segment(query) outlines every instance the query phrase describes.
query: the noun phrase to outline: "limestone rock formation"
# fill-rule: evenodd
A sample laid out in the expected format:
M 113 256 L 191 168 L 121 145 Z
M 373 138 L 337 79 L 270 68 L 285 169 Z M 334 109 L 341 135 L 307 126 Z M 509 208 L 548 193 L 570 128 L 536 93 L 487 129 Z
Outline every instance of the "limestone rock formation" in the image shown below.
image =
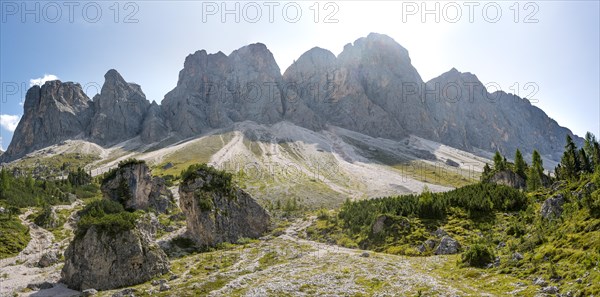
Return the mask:
M 489 93 L 483 83 L 474 75 L 468 72 L 462 73 L 453 68 L 449 71 L 427 82 L 422 97 L 425 102 L 431 118 L 434 133 L 429 139 L 441 142 L 460 149 L 469 150 L 476 148 L 492 152 L 498 150 L 505 155 L 513 155 L 517 148 L 528 153 L 536 149 L 542 154 L 555 160 L 560 160 L 565 135 L 574 135 L 571 131 L 561 126 L 528 100 L 501 91 Z M 411 132 L 417 135 L 421 135 L 427 131 L 416 130 Z M 574 136 L 576 142 L 580 147 L 583 139 Z
M 460 244 L 454 239 L 449 236 L 445 235 L 447 236 L 443 236 L 439 244 L 434 253 L 437 255 L 442 255 L 457 254 L 460 250 Z
M 7 150 L 2 156 L 2 160 L 9 161 L 21 157 L 30 152 L 70 139 L 80 138 L 84 136 L 92 114 L 91 102 L 78 83 L 55 81 L 47 81 L 43 86 L 33 86 L 27 92 L 24 104 L 24 114 L 15 130 L 13 138 Z
M 103 146 L 109 146 L 139 136 L 142 143 L 171 142 L 200 135 L 214 129 L 230 127 L 234 122 L 251 121 L 261 124 L 273 124 L 284 120 L 312 130 L 320 130 L 332 125 L 369 135 L 397 140 L 413 135 L 471 152 L 498 151 L 505 155 L 513 155 L 517 147 L 527 153 L 536 149 L 545 157 L 560 161 L 566 134 L 570 135 L 579 147 L 584 141 L 556 122 L 527 100 L 499 91 L 491 94 L 475 75 L 453 69 L 425 83 L 413 66 L 407 50 L 387 35 L 372 33 L 347 45 L 337 57 L 329 51 L 315 47 L 300 56 L 282 75 L 272 53 L 261 43 L 249 44 L 227 55 L 221 52 L 210 54 L 203 49 L 186 57 L 176 87 L 165 95 L 161 105 L 149 103 L 139 85 L 127 83 L 115 69 L 107 71 L 101 93 L 89 100 L 78 85 L 73 83 L 48 82 L 42 87 L 34 86 L 27 93 L 23 117 L 6 152 L 0 156 L 0 161 L 11 161 L 33 151 L 73 138 L 85 138 Z
M 169 131 L 168 127 L 160 106 L 156 102 L 152 102 L 146 114 L 146 116 L 142 125 L 142 130 L 140 134 L 141 140 L 145 143 L 151 143 L 160 141 L 168 137 Z
M 168 272 L 169 268 L 169 262 L 167 257 L 161 249 L 146 236 L 136 229 L 120 232 L 115 234 L 105 231 L 99 231 L 95 226 L 88 229 L 84 236 L 75 238 L 65 252 L 65 264 L 61 272 L 62 280 L 70 288 L 78 290 L 94 289 L 101 290 L 106 290 L 135 285 L 144 282 Z
M 94 97 L 94 109 L 95 113 L 91 121 L 89 131 L 91 139 L 95 142 L 102 145 L 111 145 L 134 137 L 142 132 L 142 125 L 150 104 L 146 98 L 139 85 L 125 82 L 122 76 L 115 70 L 111 69 L 105 75 L 105 80 L 100 93 Z
M 276 123 L 282 119 L 281 95 L 278 86 L 281 81 L 281 74 L 272 54 L 264 44 L 257 43 L 243 47 L 233 52 L 228 56 L 221 52 L 214 54 L 207 54 L 205 50 L 198 51 L 185 59 L 184 68 L 180 72 L 177 87 L 167 94 L 162 102 L 166 117 L 173 131 L 184 137 L 195 136 L 209 129 L 224 127 L 234 122 L 249 120 L 259 123 Z
M 122 204 L 126 209 L 133 210 L 141 209 L 142 210 L 154 210 L 159 213 L 166 213 L 175 206 L 172 194 L 167 188 L 163 179 L 159 177 L 152 177 L 149 168 L 144 162 L 138 161 L 130 161 L 121 164 L 113 171 L 111 175 L 104 180 L 102 184 L 101 189 L 105 197 L 118 202 Z
M 547 219 L 557 218 L 561 216 L 563 210 L 562 206 L 565 202 L 564 196 L 562 194 L 558 194 L 545 200 L 541 208 L 540 213 L 541 211 L 541 216 Z
M 516 189 L 525 189 L 526 185 L 525 179 L 517 174 L 510 170 L 505 170 L 494 173 L 494 175 L 489 178 L 488 182 L 507 186 L 512 187 Z
M 224 242 L 237 242 L 241 237 L 252 238 L 258 238 L 269 229 L 270 221 L 270 215 L 246 192 L 234 186 L 229 185 L 227 174 L 201 168 L 198 168 L 189 178 L 185 178 L 179 187 L 180 201 L 180 206 L 187 218 L 188 236 L 198 244 L 202 246 L 212 246 Z

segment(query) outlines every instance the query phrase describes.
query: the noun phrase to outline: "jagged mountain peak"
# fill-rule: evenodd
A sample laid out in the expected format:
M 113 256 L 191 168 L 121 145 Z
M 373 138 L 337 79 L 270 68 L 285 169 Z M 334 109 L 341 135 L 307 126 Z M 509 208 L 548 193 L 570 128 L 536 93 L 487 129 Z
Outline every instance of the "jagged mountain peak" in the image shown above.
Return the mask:
M 101 145 L 110 145 L 139 136 L 144 143 L 163 141 L 167 138 L 173 141 L 196 136 L 214 129 L 228 127 L 237 122 L 252 121 L 261 124 L 273 124 L 283 120 L 317 131 L 331 125 L 376 137 L 400 139 L 410 134 L 464 149 L 500 150 L 509 156 L 518 147 L 525 151 L 537 150 L 555 160 L 560 158 L 565 134 L 573 135 L 568 129 L 561 127 L 538 108 L 529 104 L 514 104 L 515 96 L 503 93 L 489 94 L 475 74 L 453 68 L 428 82 L 424 88 L 436 90 L 435 83 L 459 82 L 460 88 L 451 91 L 463 93 L 456 97 L 439 87 L 432 100 L 423 97 L 423 81 L 411 62 L 408 51 L 392 38 L 383 34 L 372 33 L 348 44 L 338 56 L 325 49 L 314 47 L 300 56 L 282 75 L 273 55 L 264 43 L 255 43 L 244 46 L 227 55 L 221 52 L 209 54 L 203 49 L 186 56 L 176 87 L 165 95 L 162 105 L 148 102 L 139 84 L 127 83 L 117 70 L 111 69 L 106 73 L 103 88 L 92 102 L 76 83 L 48 82 L 42 87 L 34 86 L 28 91 L 25 103 L 25 114 L 6 153 L 2 155 L 2 160 L 12 160 L 34 150 L 69 138 L 84 137 Z M 478 82 L 472 97 L 470 86 L 464 82 Z M 44 101 L 53 108 L 40 108 Z M 499 97 L 496 101 L 489 99 Z
M 338 59 L 347 60 L 362 60 L 378 58 L 379 59 L 391 60 L 398 62 L 406 63 L 410 64 L 411 62 L 408 51 L 392 38 L 384 34 L 371 33 L 366 37 L 359 38 L 352 43 L 348 43 L 338 57 Z
M 104 76 L 105 80 L 108 81 L 119 81 L 126 82 L 118 71 L 114 69 L 109 69 Z

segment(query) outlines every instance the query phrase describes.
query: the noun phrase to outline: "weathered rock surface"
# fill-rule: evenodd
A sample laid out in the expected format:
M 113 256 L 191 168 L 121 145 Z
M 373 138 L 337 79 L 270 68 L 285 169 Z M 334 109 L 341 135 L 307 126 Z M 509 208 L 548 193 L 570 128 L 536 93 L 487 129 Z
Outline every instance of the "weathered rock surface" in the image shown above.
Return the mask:
M 136 229 L 120 232 L 115 234 L 99 231 L 94 227 L 90 227 L 83 237 L 76 237 L 65 252 L 65 264 L 61 273 L 62 281 L 70 288 L 78 290 L 94 289 L 99 290 L 105 290 L 134 285 L 144 282 L 168 272 L 169 264 L 167 257 L 159 247 Z
M 142 210 L 154 210 L 159 213 L 166 213 L 175 206 L 172 194 L 165 185 L 164 179 L 157 177 L 152 177 L 150 170 L 146 164 L 142 162 L 131 163 L 118 167 L 113 177 L 103 182 L 101 189 L 105 197 L 123 204 L 126 209 L 133 210 L 141 209 Z
M 112 69 L 105 74 L 105 80 L 100 93 L 94 97 L 94 109 L 95 113 L 91 121 L 90 132 L 90 138 L 97 143 L 103 145 L 108 145 L 117 143 L 137 136 L 142 130 L 142 124 L 146 113 L 150 105 L 139 85 L 131 83 L 127 83 L 116 70 Z
M 531 105 L 530 101 L 501 91 L 489 93 L 482 82 L 473 74 L 467 72 L 463 73 L 453 68 L 449 71 L 425 83 L 427 92 L 422 97 L 425 102 L 431 118 L 434 133 L 430 139 L 458 148 L 466 150 L 477 148 L 492 152 L 497 150 L 506 155 L 513 155 L 517 148 L 529 153 L 535 148 L 542 154 L 559 161 L 562 154 L 565 135 L 573 135 L 569 129 L 559 126 L 557 122 L 550 118 L 538 107 Z M 424 135 L 427 129 L 410 131 L 417 135 Z M 575 137 L 575 141 L 580 147 L 582 143 L 581 138 Z
M 547 219 L 556 218 L 560 217 L 562 213 L 562 206 L 565 202 L 564 196 L 562 194 L 558 194 L 545 200 L 541 208 L 541 216 Z
M 273 55 L 264 44 L 256 43 L 241 48 L 227 55 L 221 52 L 210 55 L 203 49 L 187 56 L 175 88 L 165 95 L 161 105 L 149 103 L 139 85 L 126 82 L 116 70 L 108 71 L 100 94 L 89 100 L 77 84 L 56 81 L 33 87 L 27 93 L 24 115 L 15 132 L 13 141 L 0 161 L 10 161 L 32 151 L 69 139 L 82 137 L 105 146 L 139 136 L 145 144 L 168 139 L 174 140 L 197 136 L 212 129 L 228 127 L 234 122 L 251 121 L 261 124 L 273 124 L 284 120 L 315 131 L 333 125 L 377 137 L 400 139 L 410 134 L 468 151 L 499 151 L 505 155 L 512 155 L 517 147 L 528 153 L 536 149 L 544 156 L 559 161 L 562 154 L 565 135 L 571 135 L 579 147 L 584 140 L 575 136 L 527 100 L 502 92 L 488 93 L 483 83 L 474 75 L 453 69 L 425 83 L 412 65 L 407 50 L 386 35 L 372 33 L 346 46 L 337 57 L 329 51 L 319 48 L 311 49 L 299 57 L 282 75 Z
M 214 189 L 215 175 L 201 169 L 197 173 L 197 177 L 190 180 L 186 180 L 182 182 L 179 189 L 180 199 L 180 206 L 187 218 L 188 236 L 198 244 L 202 246 L 212 246 L 224 242 L 236 242 L 241 238 L 258 238 L 269 229 L 270 221 L 270 215 L 246 192 L 234 186 L 228 190 Z
M 447 236 L 443 236 L 439 244 L 434 253 L 437 255 L 442 255 L 457 254 L 460 250 L 460 244 L 454 239 L 449 236 L 445 235 Z
M 493 183 L 507 186 L 512 187 L 516 189 L 525 189 L 526 185 L 525 179 L 517 174 L 510 170 L 504 170 L 495 173 L 488 181 L 489 183 Z
M 2 160 L 9 161 L 22 156 L 30 152 L 70 139 L 80 138 L 84 136 L 92 115 L 91 101 L 83 91 L 79 84 L 55 80 L 46 82 L 43 86 L 33 86 L 27 92 L 24 104 L 24 113 L 14 133 L 13 139 L 7 150 L 2 156 Z
M 256 43 L 241 48 L 233 52 L 228 56 L 221 52 L 214 54 L 207 54 L 204 49 L 186 57 L 183 70 L 180 72 L 177 86 L 167 94 L 162 102 L 162 107 L 173 131 L 184 137 L 194 136 L 209 129 L 224 127 L 234 122 L 249 120 L 259 123 L 275 123 L 282 120 L 281 94 L 278 86 L 281 82 L 281 74 L 272 54 L 264 44 Z
M 43 254 L 37 264 L 38 264 L 39 267 L 43 268 L 51 266 L 59 262 L 58 257 L 57 252 L 51 251 Z
M 169 131 L 166 121 L 161 108 L 156 102 L 152 102 L 146 114 L 146 116 L 142 125 L 142 130 L 140 134 L 141 140 L 145 143 L 151 143 L 160 141 L 168 137 Z

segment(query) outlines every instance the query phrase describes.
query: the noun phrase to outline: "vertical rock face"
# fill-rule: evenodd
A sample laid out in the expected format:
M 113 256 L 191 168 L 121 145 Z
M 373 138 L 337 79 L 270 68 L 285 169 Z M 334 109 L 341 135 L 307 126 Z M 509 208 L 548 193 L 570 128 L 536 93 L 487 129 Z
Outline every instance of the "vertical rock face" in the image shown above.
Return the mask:
M 561 155 L 565 136 L 570 134 L 580 146 L 581 138 L 574 136 L 570 130 L 560 126 L 540 109 L 531 105 L 529 101 L 508 93 L 500 92 L 489 93 L 481 81 L 474 75 L 470 73 L 461 73 L 454 68 L 427 83 L 428 95 L 423 94 L 432 117 L 435 135 L 430 138 L 461 149 L 470 150 L 475 147 L 489 151 L 499 150 L 505 155 L 513 155 L 517 148 L 527 151 L 531 151 L 535 148 L 543 155 L 551 156 L 552 159 L 559 160 Z M 415 134 L 420 135 L 426 131 L 416 130 Z
M 180 197 L 180 206 L 187 218 L 188 236 L 201 246 L 212 246 L 224 242 L 237 242 L 241 237 L 252 238 L 258 238 L 269 229 L 270 216 L 251 196 L 242 190 L 235 187 L 227 189 L 220 189 L 215 185 L 218 178 L 216 174 L 201 169 L 195 172 L 195 177 L 182 182 L 179 189 Z
M 313 48 L 301 56 L 284 74 L 284 80 L 287 85 L 298 85 L 300 90 L 298 96 L 300 101 L 317 115 L 321 124 L 330 124 L 374 136 L 393 138 L 403 137 L 415 126 L 427 124 L 427 118 L 418 96 L 407 94 L 404 89 L 406 85 L 413 87 L 422 84 L 422 80 L 412 65 L 407 51 L 392 39 L 384 35 L 371 33 L 368 37 L 358 39 L 352 44 L 348 44 L 337 58 L 331 52 L 318 48 Z M 301 108 L 296 114 L 291 111 L 286 115 L 293 121 L 310 129 L 316 125 L 307 124 L 300 115 L 306 113 Z
M 139 86 L 125 81 L 116 70 L 108 71 L 100 94 L 89 100 L 78 85 L 72 83 L 48 82 L 42 87 L 33 86 L 27 93 L 24 115 L 6 152 L 0 156 L 0 161 L 11 161 L 35 150 L 73 138 L 84 137 L 101 145 L 108 146 L 139 136 L 143 143 L 158 142 L 170 137 L 177 139 L 197 136 L 211 129 L 229 127 L 232 123 L 249 120 L 261 124 L 271 124 L 284 120 L 316 131 L 332 125 L 373 136 L 398 140 L 410 134 L 469 151 L 479 149 L 511 155 L 518 148 L 529 153 L 535 148 L 546 157 L 560 161 L 566 134 L 571 135 L 578 146 L 584 141 L 559 125 L 527 100 L 502 92 L 489 93 L 475 75 L 453 69 L 425 83 L 412 65 L 407 50 L 387 35 L 372 33 L 346 46 L 337 57 L 326 49 L 314 48 L 301 55 L 282 76 L 272 54 L 264 44 L 256 43 L 235 50 L 228 56 L 220 52 L 209 55 L 204 49 L 187 56 L 175 88 L 165 95 L 162 105 L 150 104 Z
M 122 165 L 115 169 L 114 174 L 103 182 L 101 189 L 106 198 L 119 202 L 127 209 L 132 210 L 138 210 L 136 209 L 147 210 L 152 209 L 159 213 L 166 213 L 175 206 L 172 194 L 167 188 L 163 179 L 158 177 L 153 178 L 147 165 L 142 162 L 130 162 L 130 163 Z
M 159 247 L 137 229 L 122 232 L 115 234 L 97 230 L 96 227 L 91 227 L 84 236 L 75 238 L 65 252 L 65 264 L 61 272 L 62 280 L 69 287 L 80 291 L 93 288 L 99 290 L 106 290 L 139 284 L 161 275 L 169 271 L 169 262 L 167 257 Z
M 276 123 L 282 119 L 281 95 L 278 87 L 281 81 L 280 71 L 270 51 L 262 44 L 258 43 L 246 46 L 233 52 L 228 56 L 220 52 L 216 54 L 208 54 L 203 50 L 188 56 L 185 61 L 184 68 L 180 73 L 177 87 L 166 95 L 163 101 L 163 108 L 173 131 L 184 137 L 194 136 L 208 129 L 223 127 L 235 122 L 250 120 L 260 123 Z
M 150 104 L 146 98 L 139 85 L 125 82 L 121 75 L 115 70 L 111 69 L 105 75 L 105 82 L 100 93 L 94 97 L 94 107 L 95 113 L 91 121 L 89 133 L 90 138 L 95 142 L 102 145 L 109 145 L 133 138 L 142 132 L 142 125 Z
M 146 116 L 142 125 L 142 130 L 140 134 L 141 140 L 145 143 L 151 143 L 160 141 L 168 137 L 169 131 L 168 127 L 160 106 L 154 101 L 150 106 L 147 112 Z
M 91 101 L 85 94 L 79 84 L 69 82 L 63 83 L 59 80 L 46 82 L 42 87 L 34 86 L 28 90 L 24 104 L 24 114 L 17 127 L 7 152 L 1 157 L 18 158 L 34 150 L 43 148 L 65 140 L 83 137 L 90 120 L 92 112 Z

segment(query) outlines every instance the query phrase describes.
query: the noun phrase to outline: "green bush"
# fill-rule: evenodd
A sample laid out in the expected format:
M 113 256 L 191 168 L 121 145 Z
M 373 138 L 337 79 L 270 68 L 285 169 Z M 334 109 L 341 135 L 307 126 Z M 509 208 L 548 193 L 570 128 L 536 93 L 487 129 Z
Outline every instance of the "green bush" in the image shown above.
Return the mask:
M 108 232 L 111 234 L 115 234 L 135 228 L 136 221 L 139 217 L 139 215 L 135 213 L 131 213 L 124 210 L 122 205 L 117 202 L 109 200 L 104 199 L 94 201 L 87 205 L 84 209 L 79 212 L 80 219 L 77 225 L 76 236 L 83 236 L 91 226 L 95 226 L 99 232 Z
M 23 225 L 19 219 L 15 216 L 1 215 L 0 216 L 0 259 L 11 257 L 16 255 L 25 248 L 30 240 L 30 236 L 28 227 Z
M 198 204 L 198 208 L 199 207 L 201 211 L 212 211 L 214 207 L 214 205 L 211 194 L 207 192 L 200 189 L 194 192 L 194 195 L 197 200 Z
M 58 219 L 54 213 L 51 206 L 49 205 L 45 205 L 39 214 L 35 217 L 34 222 L 37 225 L 43 228 L 47 229 L 51 229 L 57 227 L 59 224 Z
M 463 253 L 461 261 L 465 266 L 478 267 L 484 267 L 490 263 L 494 261 L 494 255 L 492 251 L 487 246 L 480 244 L 473 244 L 468 250 Z

